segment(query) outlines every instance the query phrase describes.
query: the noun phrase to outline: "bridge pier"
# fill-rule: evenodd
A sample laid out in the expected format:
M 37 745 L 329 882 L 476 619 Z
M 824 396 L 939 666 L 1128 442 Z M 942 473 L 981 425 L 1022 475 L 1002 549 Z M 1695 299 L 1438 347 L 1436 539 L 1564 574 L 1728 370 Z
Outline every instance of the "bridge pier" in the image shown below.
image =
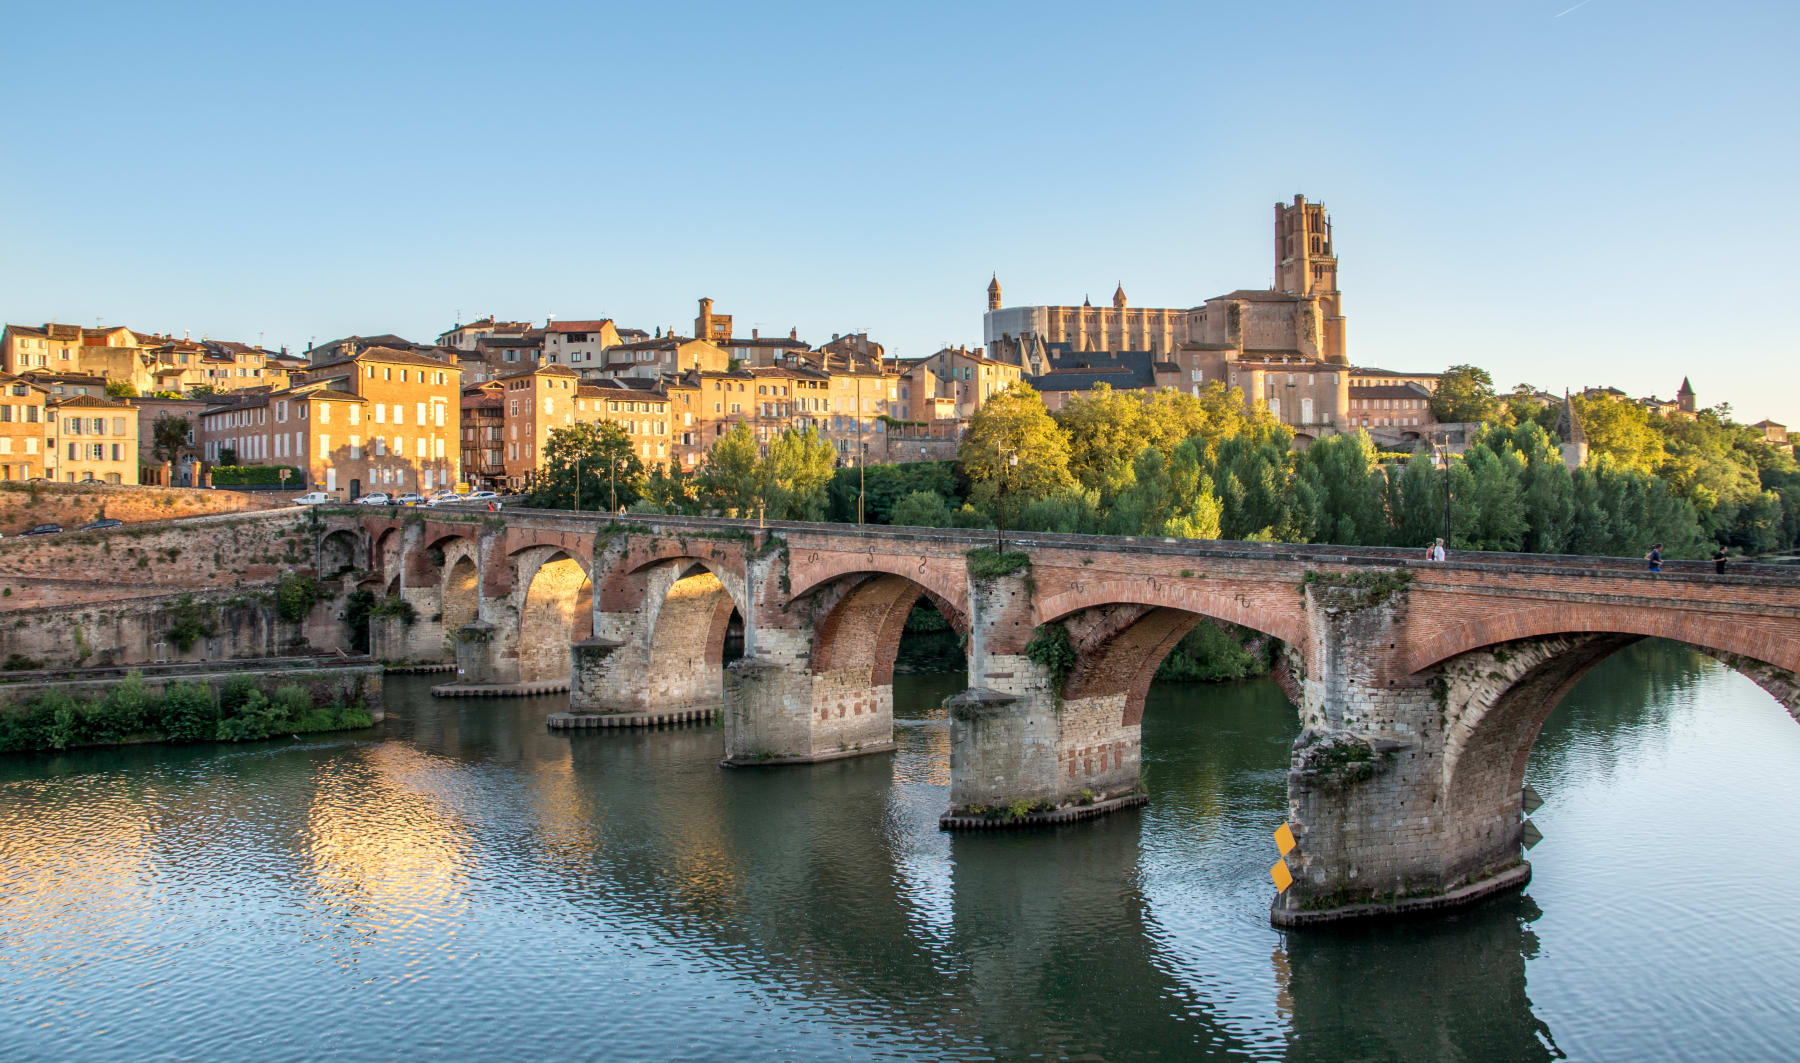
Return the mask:
M 890 641 L 896 644 L 915 590 L 902 603 L 892 590 L 871 582 L 843 590 L 809 610 L 787 610 L 783 588 L 788 582 L 786 553 L 776 553 L 748 562 L 751 617 L 746 617 L 745 656 L 726 668 L 724 707 L 725 765 L 742 766 L 813 763 L 893 750 L 891 651 L 883 670 L 880 650 Z M 811 618 L 821 614 L 829 618 L 822 625 Z
M 1026 576 L 1016 575 L 970 580 L 969 688 L 947 700 L 951 723 L 951 808 L 939 821 L 947 829 L 1023 826 L 1078 820 L 1145 803 L 1140 784 L 1141 758 L 1140 724 L 1127 721 L 1126 694 L 1116 693 L 1065 699 L 1060 676 L 1027 651 L 1034 634 L 1032 589 Z

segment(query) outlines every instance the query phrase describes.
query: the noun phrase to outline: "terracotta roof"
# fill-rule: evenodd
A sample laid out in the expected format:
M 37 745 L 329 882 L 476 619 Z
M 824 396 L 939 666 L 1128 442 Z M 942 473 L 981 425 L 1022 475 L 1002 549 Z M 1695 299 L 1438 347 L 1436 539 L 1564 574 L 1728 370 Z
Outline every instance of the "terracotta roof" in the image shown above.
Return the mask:
M 73 383 L 104 386 L 106 382 L 105 377 L 95 374 L 88 374 L 77 372 L 61 372 L 33 369 L 21 375 L 31 380 L 58 383 Z
M 582 397 L 603 398 L 632 401 L 652 401 L 667 402 L 666 396 L 643 392 L 628 388 L 593 385 L 583 385 L 578 390 Z
M 458 370 L 457 366 L 443 360 L 410 351 L 377 346 L 361 349 L 353 356 L 336 358 L 325 362 L 314 363 L 309 367 L 313 371 L 341 366 L 353 362 L 365 360 L 385 363 L 429 366 L 434 368 Z
M 1353 375 L 1400 377 L 1440 378 L 1443 374 L 1439 372 L 1408 372 L 1369 367 L 1356 367 L 1351 370 Z
M 602 319 L 548 322 L 542 331 L 548 333 L 591 332 L 601 331 L 608 325 L 612 323 L 612 318 Z
M 5 372 L 0 372 L 0 384 L 7 383 L 23 383 L 38 390 L 47 392 L 43 385 L 31 380 Z
M 80 395 L 57 401 L 52 404 L 61 407 L 79 407 L 128 408 L 129 404 L 122 401 L 88 395 Z
M 1431 398 L 1431 392 L 1421 385 L 1414 383 L 1398 384 L 1352 385 L 1348 388 L 1349 396 L 1353 398 Z
M 36 337 L 45 337 L 47 334 L 43 328 L 39 327 L 7 324 L 4 331 Z
M 580 376 L 576 371 L 558 363 L 547 363 L 539 365 L 532 365 L 500 375 L 497 379 L 504 380 L 528 376 L 536 374 L 544 374 L 556 376 Z

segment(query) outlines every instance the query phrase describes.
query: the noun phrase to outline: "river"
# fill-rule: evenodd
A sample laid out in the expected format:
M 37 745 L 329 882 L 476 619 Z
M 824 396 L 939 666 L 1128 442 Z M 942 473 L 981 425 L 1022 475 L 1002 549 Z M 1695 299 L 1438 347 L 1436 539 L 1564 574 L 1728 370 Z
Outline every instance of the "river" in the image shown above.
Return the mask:
M 1624 650 L 1594 670 L 1550 718 L 1526 774 L 1545 799 L 1528 891 L 1455 916 L 1339 931 L 1279 933 L 1268 927 L 1270 832 L 1285 816 L 1285 769 L 1295 716 L 1271 682 L 1155 688 L 1144 719 L 1147 808 L 1053 831 L 951 836 L 935 826 L 947 803 L 948 735 L 940 702 L 961 676 L 899 676 L 896 753 L 799 769 L 720 770 L 718 729 L 553 734 L 541 722 L 556 700 L 433 701 L 427 677 L 389 677 L 390 720 L 377 732 L 234 747 L 137 748 L 0 759 L 0 1059 L 802 1059 L 1186 1058 L 1297 1059 L 1788 1059 L 1800 1029 L 1800 926 L 1791 904 L 1800 875 L 1800 727 L 1750 681 L 1680 646 L 1650 641 Z

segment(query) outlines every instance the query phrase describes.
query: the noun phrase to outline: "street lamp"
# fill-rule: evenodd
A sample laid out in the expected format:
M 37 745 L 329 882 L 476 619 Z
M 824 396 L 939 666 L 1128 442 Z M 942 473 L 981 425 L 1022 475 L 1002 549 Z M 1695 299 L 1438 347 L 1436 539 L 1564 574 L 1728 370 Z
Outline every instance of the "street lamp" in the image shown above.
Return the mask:
M 858 524 L 864 523 L 864 513 L 866 482 L 864 470 L 866 445 L 863 440 L 863 407 L 861 394 L 862 380 L 861 375 L 856 375 L 856 407 L 855 414 L 858 436 L 858 461 L 859 485 L 857 519 Z
M 1004 525 L 1004 496 L 1008 469 L 1018 467 L 1018 458 L 1016 452 L 1007 451 L 1004 460 L 999 464 L 996 482 L 996 553 L 1004 553 L 1003 539 Z
M 1448 435 L 1447 431 L 1434 438 L 1434 461 L 1444 472 L 1444 527 L 1443 536 L 1446 551 L 1451 547 L 1451 467 Z
M 579 514 L 579 499 L 581 484 L 581 459 L 578 451 L 574 456 L 575 473 L 573 499 L 573 512 Z

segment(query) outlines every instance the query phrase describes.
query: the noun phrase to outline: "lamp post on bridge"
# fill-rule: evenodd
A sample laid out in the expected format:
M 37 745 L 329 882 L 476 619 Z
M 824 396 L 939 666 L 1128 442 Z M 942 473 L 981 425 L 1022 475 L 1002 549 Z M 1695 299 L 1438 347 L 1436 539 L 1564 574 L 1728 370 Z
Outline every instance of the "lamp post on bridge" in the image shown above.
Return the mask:
M 1004 553 L 1003 539 L 1004 527 L 1004 497 L 1008 470 L 1018 466 L 1018 457 L 1016 451 L 1005 450 L 1003 459 L 998 463 L 996 481 L 996 553 Z M 1002 453 L 997 446 L 997 455 Z
M 1451 467 L 1448 434 L 1447 430 L 1433 439 L 1434 463 L 1444 471 L 1444 514 L 1443 534 L 1445 550 L 1449 550 L 1451 543 Z

